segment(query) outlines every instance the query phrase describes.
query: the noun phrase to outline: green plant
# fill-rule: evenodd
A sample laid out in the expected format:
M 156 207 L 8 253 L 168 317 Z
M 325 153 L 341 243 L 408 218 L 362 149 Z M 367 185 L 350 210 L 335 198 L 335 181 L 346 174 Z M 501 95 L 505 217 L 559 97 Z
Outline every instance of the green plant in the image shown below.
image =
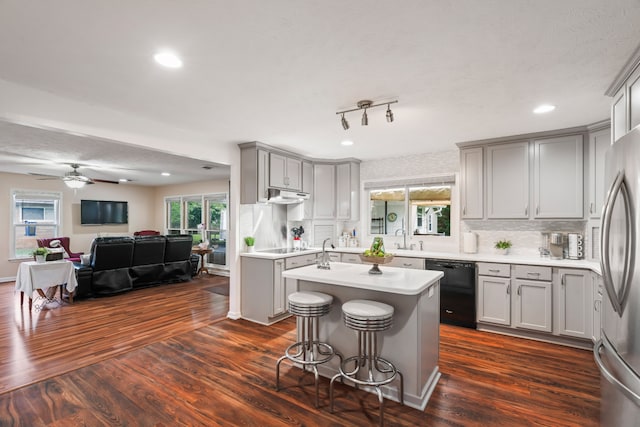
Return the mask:
M 247 246 L 254 246 L 255 240 L 255 238 L 250 236 L 248 236 L 244 238 L 244 241 Z
M 500 249 L 509 249 L 512 245 L 512 243 L 508 240 L 500 240 L 496 242 L 495 243 L 495 248 Z
M 42 255 L 46 255 L 48 254 L 48 250 L 47 249 L 42 247 L 38 247 L 31 253 L 35 256 Z

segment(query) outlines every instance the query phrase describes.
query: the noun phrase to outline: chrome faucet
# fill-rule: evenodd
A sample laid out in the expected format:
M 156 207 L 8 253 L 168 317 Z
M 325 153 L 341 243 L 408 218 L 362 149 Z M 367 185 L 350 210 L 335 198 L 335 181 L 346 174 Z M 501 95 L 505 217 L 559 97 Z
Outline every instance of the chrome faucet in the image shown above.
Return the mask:
M 325 246 L 327 242 L 331 240 L 331 238 L 327 238 L 323 240 L 322 249 L 322 254 L 321 261 L 318 263 L 317 268 L 322 269 L 330 269 L 329 256 L 328 252 L 326 250 Z
M 397 229 L 395 233 L 396 237 L 398 234 L 398 232 L 402 232 L 403 238 L 403 247 L 402 245 L 401 247 L 399 243 L 396 243 L 397 250 L 398 249 L 408 249 L 413 250 L 415 245 L 413 243 L 408 246 L 407 243 L 407 234 L 405 230 L 403 229 Z

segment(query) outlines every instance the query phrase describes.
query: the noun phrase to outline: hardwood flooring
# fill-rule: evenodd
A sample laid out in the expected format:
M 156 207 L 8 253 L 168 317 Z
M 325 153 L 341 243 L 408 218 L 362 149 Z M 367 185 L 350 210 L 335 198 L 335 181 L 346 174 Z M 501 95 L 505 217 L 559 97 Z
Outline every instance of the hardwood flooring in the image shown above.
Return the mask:
M 295 322 L 291 318 L 270 327 L 225 319 L 229 297 L 212 291 L 212 287 L 228 284 L 226 277 L 208 276 L 185 283 L 140 290 L 113 297 L 82 301 L 37 313 L 19 307 L 19 297 L 13 294 L 13 284 L 0 284 L 0 316 L 4 321 L 0 330 L 0 426 L 273 426 L 288 425 L 313 426 L 378 425 L 377 396 L 337 384 L 335 414 L 328 412 L 328 380 L 322 379 L 320 408 L 314 408 L 313 376 L 283 363 L 280 393 L 274 390 L 275 362 L 295 336 Z M 425 411 L 418 411 L 387 400 L 385 407 L 386 426 L 516 426 L 533 425 L 556 426 L 597 426 L 599 409 L 599 377 L 591 352 L 450 326 L 441 325 L 440 368 L 443 374 Z

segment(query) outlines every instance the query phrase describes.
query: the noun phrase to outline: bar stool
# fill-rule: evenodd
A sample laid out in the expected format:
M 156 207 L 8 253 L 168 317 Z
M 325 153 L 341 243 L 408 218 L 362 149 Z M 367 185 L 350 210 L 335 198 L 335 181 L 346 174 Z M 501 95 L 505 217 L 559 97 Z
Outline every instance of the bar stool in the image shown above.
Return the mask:
M 375 387 L 380 403 L 380 425 L 383 425 L 384 400 L 380 386 L 390 383 L 398 376 L 400 380 L 400 403 L 403 404 L 403 379 L 402 375 L 391 362 L 379 356 L 377 342 L 377 332 L 387 330 L 392 326 L 394 307 L 390 305 L 379 302 L 367 300 L 351 300 L 342 305 L 343 318 L 345 326 L 357 331 L 358 345 L 358 355 L 350 357 L 341 362 L 339 369 L 339 373 L 332 377 L 330 384 L 330 411 L 333 412 L 333 389 L 335 380 L 347 379 L 355 384 L 356 388 L 360 385 Z M 353 369 L 348 369 L 349 363 L 353 363 Z
M 288 310 L 291 314 L 296 315 L 297 329 L 300 340 L 289 346 L 282 357 L 276 362 L 276 390 L 279 390 L 279 377 L 280 363 L 286 359 L 302 365 L 303 371 L 306 371 L 308 365 L 314 371 L 316 396 L 315 407 L 319 406 L 319 377 L 317 365 L 327 362 L 336 354 L 342 362 L 342 356 L 333 349 L 329 344 L 319 341 L 318 324 L 318 318 L 329 313 L 334 297 L 323 293 L 310 291 L 302 291 L 290 294 L 288 298 Z

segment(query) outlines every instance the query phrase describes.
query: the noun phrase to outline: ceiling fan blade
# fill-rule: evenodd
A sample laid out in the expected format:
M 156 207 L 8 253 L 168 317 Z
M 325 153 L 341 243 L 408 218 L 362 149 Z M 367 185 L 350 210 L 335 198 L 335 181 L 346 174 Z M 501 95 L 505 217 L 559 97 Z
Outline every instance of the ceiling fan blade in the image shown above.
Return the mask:
M 98 182 L 99 183 L 117 184 L 121 183 L 118 181 L 109 180 L 97 179 L 93 178 L 92 181 L 93 181 L 92 183 Z

